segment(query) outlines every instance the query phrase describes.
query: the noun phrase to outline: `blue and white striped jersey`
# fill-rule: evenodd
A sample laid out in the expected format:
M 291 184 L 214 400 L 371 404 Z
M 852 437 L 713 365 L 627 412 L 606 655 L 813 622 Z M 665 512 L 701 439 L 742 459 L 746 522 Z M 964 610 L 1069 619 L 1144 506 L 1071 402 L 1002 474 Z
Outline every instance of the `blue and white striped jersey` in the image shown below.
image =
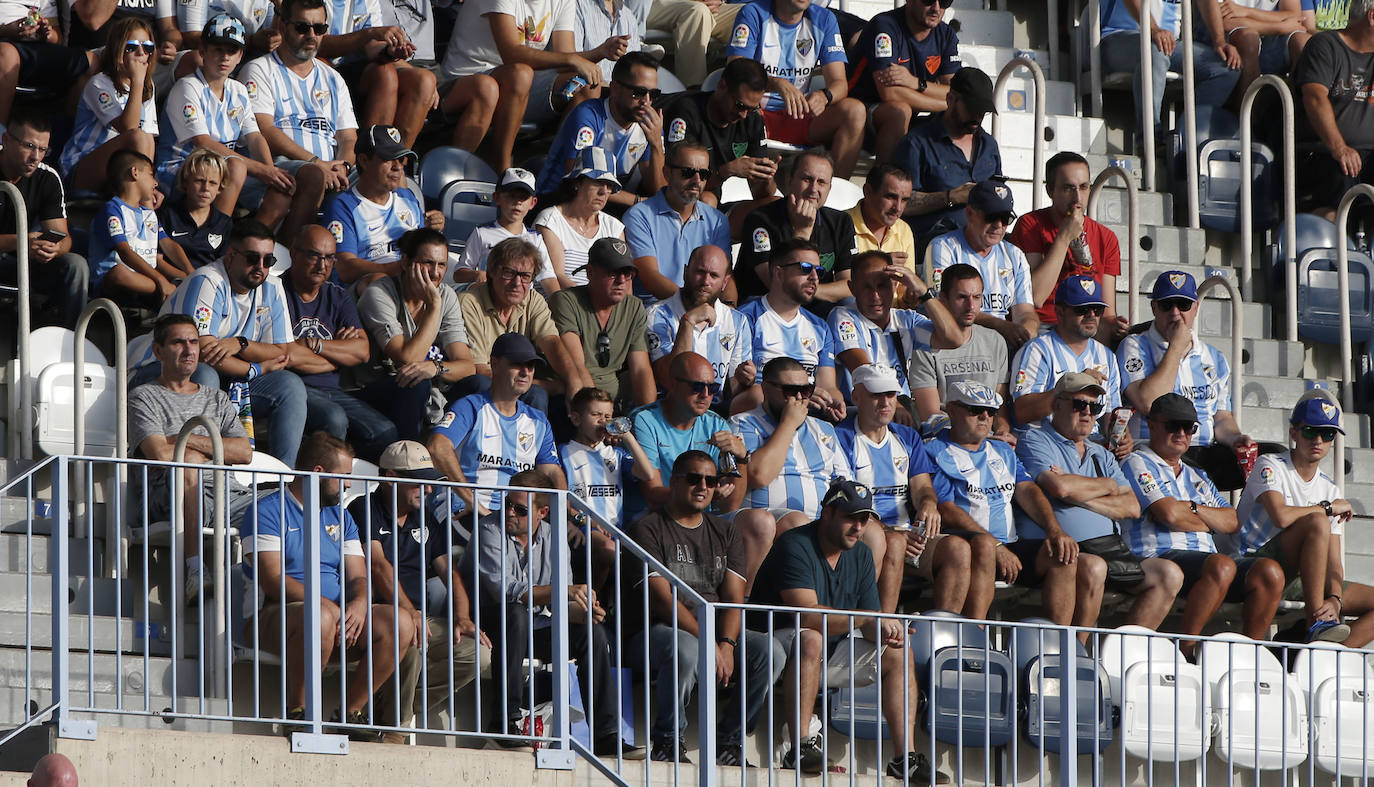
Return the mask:
M 1065 373 L 1095 370 L 1106 376 L 1106 394 L 1099 398 L 1108 412 L 1121 405 L 1120 391 L 1121 383 L 1117 362 L 1110 349 L 1093 338 L 1089 340 L 1082 354 L 1075 353 L 1063 340 L 1057 331 L 1049 331 L 1024 344 L 1015 357 L 1011 368 L 1015 370 L 1011 387 L 1011 395 L 1014 400 L 1026 394 L 1042 393 L 1052 389 L 1059 378 Z M 1039 422 L 1021 425 L 1028 428 L 1040 428 Z
M 1221 353 L 1195 336 L 1191 347 L 1180 363 L 1172 391 L 1192 401 L 1197 411 L 1199 428 L 1192 440 L 1192 445 L 1210 445 L 1214 439 L 1214 419 L 1217 412 L 1231 409 L 1231 389 L 1229 364 Z M 1123 390 L 1134 382 L 1145 379 L 1153 372 L 1167 351 L 1167 342 L 1152 324 L 1145 333 L 1128 335 L 1116 349 Z M 1138 413 L 1132 420 L 1133 435 L 1138 443 L 1148 440 L 1148 426 Z
M 833 336 L 828 325 L 823 319 L 804 308 L 800 308 L 797 315 L 790 320 L 783 319 L 768 303 L 766 296 L 761 296 L 741 306 L 739 311 L 750 320 L 753 330 L 753 359 L 757 369 L 756 382 L 762 382 L 763 368 L 768 361 L 776 357 L 792 357 L 804 366 L 811 381 L 815 383 L 817 367 L 834 367 L 834 347 Z
M 911 428 L 890 423 L 882 440 L 876 444 L 858 430 L 856 419 L 852 417 L 837 426 L 836 431 L 844 455 L 852 458 L 854 479 L 870 487 L 880 519 L 887 527 L 913 525 L 909 484 L 911 478 L 924 473 L 934 475 L 937 471 L 930 459 L 918 434 Z
M 244 294 L 234 294 L 222 260 L 216 260 L 197 269 L 183 281 L 161 307 L 159 314 L 180 313 L 193 317 L 199 334 L 219 337 L 242 336 L 252 341 L 284 345 L 294 340 L 288 303 L 278 278 L 270 275 L 263 284 Z M 143 357 L 132 364 L 137 367 L 154 361 L 151 344 Z
M 1114 33 L 1139 31 L 1138 15 L 1132 12 L 1124 0 L 1101 0 L 1101 35 L 1103 39 Z M 1181 16 L 1181 3 L 1177 0 L 1152 0 L 1150 9 L 1152 22 L 1162 29 L 1176 34 L 1180 32 Z
M 129 93 L 116 88 L 109 76 L 102 71 L 90 79 L 83 90 L 78 104 L 74 128 L 60 158 L 60 168 L 65 176 L 69 176 L 78 161 L 108 141 L 116 137 L 119 133 L 114 127 L 114 121 L 122 115 L 129 99 Z M 159 135 L 156 95 L 142 103 L 139 128 L 150 135 Z
M 710 361 L 715 372 L 715 380 L 723 387 L 738 367 L 753 356 L 753 330 L 751 321 L 739 311 L 718 300 L 715 304 L 715 321 L 713 325 L 694 327 L 692 349 Z M 686 310 L 679 291 L 669 298 L 651 305 L 647 311 L 647 341 L 651 361 L 656 361 L 670 354 L 676 340 L 680 319 Z
M 271 27 L 275 17 L 275 7 L 271 0 L 179 0 L 176 5 L 176 14 L 179 29 L 185 31 L 198 31 L 203 29 L 208 19 L 220 13 L 226 13 L 240 21 L 249 37 L 265 27 Z
M 929 351 L 934 326 L 930 319 L 914 310 L 902 309 L 890 309 L 889 323 L 886 329 L 880 327 L 852 307 L 837 307 L 831 311 L 828 320 L 834 339 L 834 351 L 837 356 L 848 350 L 861 349 L 866 352 L 871 363 L 886 365 L 896 370 L 902 393 L 909 396 L 908 371 L 909 361 L 915 351 Z M 849 370 L 842 364 L 838 364 L 840 390 L 848 396 L 852 388 Z
M 1136 555 L 1143 558 L 1154 557 L 1173 550 L 1213 553 L 1217 551 L 1211 532 L 1176 532 L 1157 521 L 1147 512 L 1148 506 L 1166 497 L 1182 501 L 1192 501 L 1207 507 L 1230 506 L 1205 473 L 1185 463 L 1181 463 L 1181 471 L 1176 475 L 1168 463 L 1146 445 L 1132 452 L 1123 463 L 1122 469 L 1138 500 L 1142 511 L 1142 517 L 1121 521 L 1120 526 L 1129 546 Z
M 994 536 L 1004 543 L 1011 543 L 1018 539 L 1013 500 L 1017 484 L 1032 480 L 1010 445 L 999 440 L 987 440 L 974 452 L 954 443 L 946 429 L 925 443 L 927 453 L 937 469 L 932 478 L 938 500 L 954 502 Z
M 386 203 L 377 204 L 362 196 L 356 186 L 338 194 L 325 207 L 323 221 L 326 228 L 335 239 L 338 254 L 350 254 L 361 259 L 380 264 L 393 262 L 401 258 L 397 243 L 407 231 L 420 227 L 424 221 L 424 212 L 420 201 L 408 187 L 403 186 L 388 196 Z
M 847 457 L 840 449 L 839 440 L 833 427 L 829 424 L 809 416 L 793 438 L 778 476 L 767 487 L 749 490 L 744 507 L 771 509 L 788 509 L 802 512 L 811 517 L 819 516 L 823 497 L 831 480 L 837 477 L 853 477 Z M 777 424 L 761 406 L 750 411 L 733 416 L 730 420 L 733 431 L 741 436 L 750 452 L 758 450 L 776 430 Z
M 1239 531 L 1231 540 L 1232 554 L 1237 557 L 1246 555 L 1265 544 L 1280 533 L 1258 498 L 1266 492 L 1278 492 L 1286 506 L 1317 506 L 1322 500 L 1331 501 L 1342 497 L 1331 476 L 1319 470 L 1310 480 L 1304 480 L 1293 465 L 1290 452 L 1259 455 L 1243 490 L 1238 507 Z M 1344 525 L 1331 518 L 1331 534 L 1343 535 Z
M 580 497 L 598 514 L 609 523 L 617 527 L 628 523 L 623 522 L 625 481 L 630 478 L 634 462 L 633 456 L 623 448 L 602 442 L 595 449 L 574 440 L 561 445 L 559 451 L 569 490 Z
M 956 229 L 936 238 L 931 244 L 930 251 L 932 288 L 938 290 L 943 269 L 960 262 L 974 267 L 982 276 L 984 287 L 982 311 L 1005 320 L 1013 305 L 1026 304 L 1034 306 L 1029 265 L 1023 252 L 1005 239 L 989 249 L 987 256 L 980 255 L 969 245 L 962 229 Z
M 378 0 L 328 0 L 325 4 L 331 35 L 344 35 L 362 29 L 383 26 L 384 22 L 381 6 Z
M 216 96 L 205 81 L 202 71 L 198 68 L 194 73 L 177 81 L 168 93 L 166 119 L 170 134 L 160 136 L 158 150 L 158 178 L 164 184 L 173 182 L 182 162 L 195 148 L 194 136 L 206 135 L 232 149 L 237 147 L 247 134 L 258 133 L 256 118 L 249 103 L 246 87 L 235 79 L 225 79 L 223 98 Z
M 244 66 L 241 73 L 241 79 L 246 88 L 253 112 L 272 118 L 272 124 L 283 131 L 293 142 L 323 160 L 334 160 L 336 146 L 335 136 L 338 131 L 358 128 L 348 88 L 336 70 L 321 61 L 316 60 L 309 75 L 301 77 L 288 69 L 275 52 L 256 59 Z
M 551 428 L 545 415 L 522 402 L 517 402 L 516 414 L 507 418 L 497 410 L 488 394 L 476 393 L 458 400 L 451 405 L 432 433 L 450 439 L 464 476 L 468 482 L 490 487 L 502 487 L 517 473 L 540 464 L 560 464 Z M 495 510 L 500 503 L 500 491 L 476 492 L 476 502 L 489 510 Z
M 843 39 L 833 12 L 821 5 L 813 3 L 809 5 L 801 21 L 790 27 L 781 24 L 774 15 L 772 0 L 757 0 L 745 4 L 737 16 L 728 45 L 727 56 L 741 56 L 761 62 L 769 77 L 787 80 L 804 93 L 808 93 L 811 77 L 823 66 L 832 62 L 847 62 Z M 769 92 L 765 98 L 764 109 L 778 111 L 785 110 L 785 103 L 778 94 Z
M 622 128 L 610 115 L 609 104 L 610 98 L 596 101 L 585 101 L 574 108 L 563 123 L 547 155 L 545 165 L 538 177 L 537 193 L 545 194 L 556 190 L 565 176 L 567 159 L 577 159 L 584 148 L 595 146 L 603 150 L 622 187 L 632 189 L 637 187 L 639 174 L 638 165 L 649 152 L 648 140 L 641 125 L 633 120 L 627 128 Z
M 132 250 L 152 267 L 157 268 L 157 254 L 159 241 L 167 237 L 154 211 L 135 205 L 131 205 L 116 197 L 108 202 L 93 221 L 90 234 L 90 245 L 91 287 L 95 292 L 104 276 L 117 265 L 122 264 L 114 250 L 117 243 L 128 242 Z

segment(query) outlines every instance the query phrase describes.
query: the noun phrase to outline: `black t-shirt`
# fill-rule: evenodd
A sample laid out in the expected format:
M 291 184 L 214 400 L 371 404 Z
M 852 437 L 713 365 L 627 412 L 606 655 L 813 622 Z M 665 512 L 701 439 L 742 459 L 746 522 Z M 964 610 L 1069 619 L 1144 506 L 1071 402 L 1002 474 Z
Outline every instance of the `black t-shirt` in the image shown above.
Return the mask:
M 704 91 L 682 93 L 665 107 L 663 117 L 666 142 L 671 144 L 687 139 L 695 139 L 706 145 L 710 153 L 710 168 L 714 170 L 741 157 L 759 157 L 765 154 L 762 143 L 766 135 L 762 116 L 754 111 L 743 120 L 720 127 L 709 121 L 707 106 L 712 93 Z
M 1297 90 L 1309 82 L 1325 87 L 1336 125 L 1347 145 L 1361 151 L 1374 150 L 1374 106 L 1370 84 L 1374 77 L 1374 54 L 1359 53 L 1347 46 L 1337 30 L 1318 32 L 1307 44 L 1293 70 L 1292 81 Z M 1300 120 L 1298 127 L 1300 138 L 1307 141 L 1317 141 L 1317 136 L 1310 123 L 1303 102 L 1297 101 Z
M 718 590 L 727 573 L 732 572 L 743 578 L 747 568 L 737 534 L 731 523 L 709 513 L 704 513 L 702 522 L 697 528 L 688 528 L 679 523 L 661 509 L 646 514 L 635 521 L 629 531 L 631 538 L 650 555 L 709 602 L 719 601 Z M 652 568 L 648 573 L 649 577 L 659 576 Z
M 841 553 L 833 569 L 822 554 L 818 539 L 819 520 L 783 533 L 777 538 L 759 569 L 749 601 L 755 604 L 775 606 L 784 605 L 780 591 L 792 589 L 811 589 L 815 591 L 818 606 L 833 609 L 860 611 L 876 611 L 880 608 L 872 553 L 862 541 Z M 767 625 L 767 616 L 750 616 L 750 628 L 761 628 Z M 831 643 L 846 635 L 837 627 L 832 627 Z M 791 622 L 778 619 L 774 621 L 775 627 L 792 626 Z
M 33 174 L 22 178 L 15 184 L 25 202 L 29 232 L 39 231 L 43 220 L 66 219 L 64 188 L 60 177 L 55 170 L 45 164 L 40 164 Z M 0 193 L 0 234 L 8 235 L 17 233 L 15 218 L 9 199 L 4 193 Z
M 186 210 L 183 201 L 166 201 L 158 211 L 158 218 L 166 234 L 182 248 L 193 267 L 198 268 L 217 260 L 222 256 L 232 225 L 232 219 L 212 206 L 205 224 L 197 225 Z
M 348 512 L 355 521 L 365 556 L 370 551 L 370 542 L 374 537 L 380 543 L 387 559 L 396 567 L 399 584 L 414 607 L 419 609 L 424 601 L 427 570 L 435 559 L 446 554 L 447 546 L 444 529 L 425 513 L 423 529 L 420 511 L 412 512 L 399 532 L 396 532 L 389 492 L 379 490 L 371 495 L 358 498 L 348 507 Z M 441 617 L 447 614 L 445 610 L 426 610 L 430 615 Z M 454 547 L 460 546 L 455 533 Z
M 746 219 L 741 247 L 735 266 L 734 275 L 741 304 L 749 298 L 763 295 L 767 290 L 767 284 L 756 275 L 755 266 L 769 262 L 773 251 L 793 236 L 787 216 L 787 203 L 785 197 L 752 212 Z M 849 270 L 856 245 L 853 222 L 846 213 L 828 207 L 820 207 L 810 240 L 820 248 L 820 263 L 823 271 L 819 279 L 821 283 L 832 282 L 837 273 Z

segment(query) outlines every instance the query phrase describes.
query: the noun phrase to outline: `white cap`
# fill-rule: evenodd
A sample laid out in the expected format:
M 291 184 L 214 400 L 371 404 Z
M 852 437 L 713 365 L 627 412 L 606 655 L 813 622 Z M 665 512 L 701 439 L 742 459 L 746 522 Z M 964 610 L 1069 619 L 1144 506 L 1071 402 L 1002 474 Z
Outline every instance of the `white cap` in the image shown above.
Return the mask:
M 870 363 L 859 366 L 852 374 L 852 382 L 854 387 L 863 386 L 867 392 L 871 394 L 901 392 L 901 386 L 895 368 L 882 364 Z

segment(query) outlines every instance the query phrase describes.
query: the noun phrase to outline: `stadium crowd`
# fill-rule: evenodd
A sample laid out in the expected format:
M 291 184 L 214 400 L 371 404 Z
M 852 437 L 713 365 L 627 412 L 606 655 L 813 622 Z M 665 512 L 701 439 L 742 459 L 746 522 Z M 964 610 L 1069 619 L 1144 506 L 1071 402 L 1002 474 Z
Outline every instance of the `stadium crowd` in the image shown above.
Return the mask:
M 1244 601 L 1244 633 L 1266 635 L 1288 580 L 1300 580 L 1306 615 L 1298 637 L 1363 645 L 1374 639 L 1374 589 L 1345 582 L 1335 543 L 1352 509 L 1318 467 L 1343 423 L 1331 401 L 1306 399 L 1291 414 L 1290 445 L 1258 445 L 1235 426 L 1228 359 L 1197 336 L 1197 283 L 1183 270 L 1152 282 L 1150 321 L 1133 327 L 1114 310 L 1121 259 L 1115 233 L 1084 215 L 1092 173 L 1084 156 L 1060 152 L 1045 165 L 1049 206 L 1017 218 L 996 140 L 981 125 L 998 104 L 989 75 L 961 64 L 945 0 L 914 0 L 865 22 L 806 0 L 473 0 L 449 6 L 405 2 L 79 0 L 62 9 L 50 0 L 38 7 L 0 1 L 0 172 L 24 193 L 32 233 L 19 240 L 9 214 L 0 223 L 0 275 L 12 276 L 21 242 L 53 320 L 70 326 L 92 296 L 159 313 L 130 385 L 130 442 L 138 456 L 165 461 L 186 418 L 205 413 L 219 426 L 226 462 L 245 463 L 256 446 L 298 469 L 346 476 L 356 455 L 398 480 L 344 511 L 337 477 L 323 491 L 325 630 L 374 647 L 339 709 L 352 722 L 393 673 L 410 688 L 401 713 L 413 710 L 421 640 L 457 642 L 454 689 L 503 664 L 509 691 L 500 725 L 520 725 L 525 639 L 548 646 L 548 607 L 554 554 L 546 495 L 502 494 L 504 486 L 573 490 L 598 516 L 567 536 L 590 566 L 570 589 L 583 691 L 610 689 L 612 624 L 648 643 L 660 700 L 648 751 L 622 748 L 614 701 L 587 697 L 597 751 L 686 759 L 672 697 L 686 701 L 696 680 L 696 621 L 663 577 L 647 573 L 648 620 L 616 620 L 603 603 L 620 529 L 707 600 L 894 612 L 910 578 L 942 608 L 985 619 L 997 581 L 1040 587 L 1045 616 L 1059 624 L 1095 625 L 1107 590 L 1130 595 L 1129 622 L 1158 628 L 1178 597 L 1186 599 L 1181 632 L 1199 635 L 1225 600 Z M 1198 49 L 1199 100 L 1219 107 L 1260 72 L 1292 72 L 1302 98 L 1310 194 L 1329 199 L 1333 180 L 1370 179 L 1367 104 L 1351 85 L 1369 82 L 1374 0 L 1352 0 L 1347 27 L 1313 34 L 1312 20 L 1283 0 L 1270 9 L 1208 3 Z M 903 632 L 870 619 L 856 649 L 822 636 L 824 613 L 771 640 L 736 613 L 717 621 L 718 663 L 748 673 L 734 725 L 722 729 L 721 763 L 744 763 L 738 746 L 775 679 L 803 686 L 786 713 L 807 716 L 824 655 L 900 677 Z M 255 618 L 265 644 L 291 655 L 302 649 L 301 480 L 258 500 L 238 486 L 228 495 L 263 602 Z M 446 218 L 406 184 L 418 140 L 434 130 L 494 168 L 496 219 L 461 239 L 445 237 Z M 932 778 L 906 724 L 895 717 L 890 775 Z M 664 97 L 648 26 L 672 27 L 671 56 L 688 91 Z M 826 206 L 833 179 L 851 177 L 864 149 L 875 151 L 858 205 L 844 212 Z M 67 226 L 67 193 L 105 191 L 88 234 Z M 1135 36 L 1131 1 L 1104 0 L 1104 37 Z M 1177 20 L 1164 16 L 1153 31 L 1158 85 L 1175 53 Z M 801 735 L 782 761 L 810 773 L 825 767 L 818 739 Z M 185 541 L 187 596 L 205 587 L 199 537 Z M 522 124 L 547 140 L 534 164 L 512 166 Z M 438 512 L 427 481 L 476 482 L 490 491 L 462 490 Z M 288 656 L 290 713 L 299 715 L 304 693 L 299 656 Z M 166 507 L 167 478 L 154 472 L 146 504 Z M 196 434 L 187 461 L 210 462 L 210 436 Z M 430 510 L 454 526 L 448 538 L 422 526 Z M 764 139 L 802 146 L 784 161 Z M 1129 60 L 1136 49 L 1115 43 L 1104 54 Z M 1243 489 L 1235 509 L 1220 492 Z M 189 499 L 188 524 L 206 507 Z M 748 185 L 727 199 L 728 178 Z

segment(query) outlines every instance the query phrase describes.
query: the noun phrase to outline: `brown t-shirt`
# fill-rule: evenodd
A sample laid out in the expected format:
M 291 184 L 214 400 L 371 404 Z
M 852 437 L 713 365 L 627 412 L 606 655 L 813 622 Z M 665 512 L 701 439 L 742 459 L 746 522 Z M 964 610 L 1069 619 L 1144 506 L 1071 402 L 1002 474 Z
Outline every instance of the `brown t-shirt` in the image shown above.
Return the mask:
M 719 601 L 718 590 L 728 571 L 743 578 L 747 569 L 744 554 L 735 530 L 730 522 L 708 513 L 703 513 L 703 521 L 698 527 L 688 528 L 679 524 L 662 509 L 643 515 L 632 525 L 629 534 L 638 545 L 670 571 L 685 582 L 708 602 Z M 651 567 L 647 575 L 652 577 L 661 575 Z M 641 574 L 634 581 L 640 582 Z

